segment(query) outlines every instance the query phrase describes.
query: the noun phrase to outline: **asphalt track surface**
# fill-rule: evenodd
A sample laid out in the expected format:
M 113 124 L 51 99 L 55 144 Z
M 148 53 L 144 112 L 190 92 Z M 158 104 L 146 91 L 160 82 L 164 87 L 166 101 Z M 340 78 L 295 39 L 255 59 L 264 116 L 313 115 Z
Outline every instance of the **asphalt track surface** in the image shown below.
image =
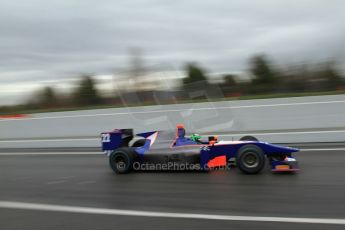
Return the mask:
M 325 151 L 318 147 L 313 150 L 297 153 L 296 158 L 300 161 L 301 172 L 294 174 L 272 174 L 268 168 L 258 175 L 244 175 L 237 168 L 226 171 L 216 171 L 207 173 L 197 172 L 137 172 L 126 175 L 116 175 L 110 170 L 106 157 L 101 154 L 56 154 L 27 155 L 23 154 L 11 155 L 0 155 L 0 226 L 0 230 L 16 229 L 179 229 L 344 229 L 345 225 L 335 224 L 289 223 L 283 221 L 273 222 L 225 220 L 182 218 L 95 214 L 78 212 L 74 213 L 62 211 L 48 211 L 1 207 L 4 202 L 22 202 L 36 204 L 61 205 L 65 207 L 78 207 L 106 209 L 119 209 L 149 212 L 240 216 L 251 217 L 282 217 L 286 218 L 345 219 L 345 149 L 333 150 L 329 145 Z

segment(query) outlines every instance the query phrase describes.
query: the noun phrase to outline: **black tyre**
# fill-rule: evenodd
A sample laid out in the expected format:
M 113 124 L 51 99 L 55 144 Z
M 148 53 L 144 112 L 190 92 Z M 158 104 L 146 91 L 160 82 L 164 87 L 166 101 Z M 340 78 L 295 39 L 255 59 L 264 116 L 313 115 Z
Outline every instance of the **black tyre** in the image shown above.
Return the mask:
M 243 145 L 239 150 L 237 154 L 237 165 L 240 169 L 243 172 L 247 174 L 254 174 L 258 173 L 262 170 L 265 165 L 265 157 L 264 153 L 261 148 L 258 147 L 254 145 Z
M 258 139 L 252 136 L 243 136 L 245 137 L 241 137 L 240 140 L 241 141 L 258 141 Z
M 145 145 L 146 139 L 140 139 L 136 141 L 135 141 L 132 146 L 133 147 L 141 147 Z
M 110 166 L 115 173 L 122 174 L 128 173 L 132 171 L 133 169 L 133 164 L 134 164 L 136 160 L 136 156 L 137 156 L 133 149 L 126 147 L 122 147 L 124 148 L 119 148 L 112 152 L 110 156 L 109 155 L 109 160 Z

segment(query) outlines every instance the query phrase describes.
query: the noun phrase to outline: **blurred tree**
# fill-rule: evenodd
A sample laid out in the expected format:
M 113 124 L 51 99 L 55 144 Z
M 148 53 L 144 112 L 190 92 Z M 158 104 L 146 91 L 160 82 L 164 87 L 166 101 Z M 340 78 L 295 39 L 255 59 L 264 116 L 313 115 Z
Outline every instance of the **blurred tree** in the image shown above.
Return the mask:
M 203 70 L 195 64 L 191 63 L 186 66 L 187 76 L 187 78 L 184 78 L 183 81 L 184 85 L 185 85 L 198 82 L 207 82 L 207 78 L 205 75 L 204 70 Z
M 48 86 L 41 89 L 36 92 L 34 92 L 32 96 L 28 98 L 25 104 L 25 108 L 26 107 L 29 109 L 33 109 L 52 108 L 57 107 L 60 103 L 58 96 L 56 94 L 55 90 L 51 87 Z
M 224 86 L 229 87 L 235 86 L 236 84 L 236 79 L 235 81 L 236 76 L 232 74 L 226 74 L 226 76 L 225 74 L 223 78 L 224 80 Z
M 74 101 L 77 105 L 82 106 L 91 105 L 95 105 L 101 102 L 101 98 L 98 93 L 96 88 L 94 80 L 89 76 L 82 76 L 79 86 L 74 93 Z
M 241 92 L 239 92 L 240 88 L 235 79 L 236 79 L 236 76 L 232 74 L 226 74 L 224 75 L 223 76 L 223 83 L 219 84 L 219 88 L 220 87 L 222 91 L 224 96 L 227 97 L 232 97 L 232 96 L 241 94 Z
M 265 56 L 263 55 L 256 55 L 250 59 L 250 71 L 253 75 L 255 78 L 253 79 L 253 83 L 262 84 L 271 84 L 275 82 L 275 75 L 271 67 L 269 62 Z
M 212 94 L 213 90 L 208 83 L 206 75 L 203 69 L 200 68 L 200 67 L 193 63 L 190 63 L 186 65 L 186 71 L 187 77 L 183 79 L 183 93 L 182 98 L 190 100 L 199 99 L 206 99 L 212 97 L 210 94 Z
M 40 97 L 42 97 L 39 100 L 39 104 L 44 107 L 48 107 L 50 108 L 58 106 L 59 102 L 58 98 L 53 88 L 48 86 L 42 90 Z
M 336 68 L 334 62 L 328 62 L 330 63 L 326 63 L 324 67 L 321 71 L 320 75 L 327 81 L 327 84 L 328 90 L 336 90 L 342 83 L 342 77 L 341 75 Z

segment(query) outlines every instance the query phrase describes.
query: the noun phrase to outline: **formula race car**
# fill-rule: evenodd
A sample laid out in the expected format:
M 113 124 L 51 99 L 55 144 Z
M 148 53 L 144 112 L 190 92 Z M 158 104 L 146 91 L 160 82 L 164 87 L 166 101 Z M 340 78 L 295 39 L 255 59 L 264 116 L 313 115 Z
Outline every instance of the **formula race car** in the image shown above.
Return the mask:
M 194 134 L 187 137 L 184 125 L 177 125 L 176 131 L 153 131 L 135 134 L 140 139 L 134 140 L 133 129 L 116 129 L 111 132 L 106 132 L 101 134 L 102 148 L 103 152 L 109 156 L 109 162 L 113 171 L 119 174 L 128 173 L 134 170 L 207 170 L 218 169 L 221 167 L 238 166 L 241 171 L 248 174 L 255 174 L 260 172 L 265 166 L 266 158 L 270 163 L 272 172 L 294 172 L 299 170 L 297 162 L 292 156 L 293 151 L 298 153 L 299 149 L 281 146 L 259 141 L 254 137 L 250 136 L 246 136 L 237 141 L 218 141 L 217 136 L 209 136 L 207 140 L 203 140 L 201 136 Z

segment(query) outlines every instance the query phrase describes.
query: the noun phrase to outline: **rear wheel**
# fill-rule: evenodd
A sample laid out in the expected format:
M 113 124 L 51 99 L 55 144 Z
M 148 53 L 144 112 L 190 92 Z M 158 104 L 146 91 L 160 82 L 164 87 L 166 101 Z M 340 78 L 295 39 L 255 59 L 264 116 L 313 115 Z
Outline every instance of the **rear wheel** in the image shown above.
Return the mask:
M 256 137 L 252 136 L 244 136 L 240 138 L 240 141 L 258 141 L 258 139 Z
M 260 172 L 263 168 L 265 164 L 265 156 L 261 148 L 258 147 L 254 145 L 243 145 L 239 150 L 237 154 L 237 166 L 239 167 L 241 171 L 247 174 L 255 174 Z
M 109 162 L 112 169 L 115 173 L 122 174 L 128 173 L 132 171 L 133 169 L 133 165 L 136 159 L 136 154 L 133 149 L 123 147 L 125 148 L 119 148 L 112 152 L 109 158 Z

